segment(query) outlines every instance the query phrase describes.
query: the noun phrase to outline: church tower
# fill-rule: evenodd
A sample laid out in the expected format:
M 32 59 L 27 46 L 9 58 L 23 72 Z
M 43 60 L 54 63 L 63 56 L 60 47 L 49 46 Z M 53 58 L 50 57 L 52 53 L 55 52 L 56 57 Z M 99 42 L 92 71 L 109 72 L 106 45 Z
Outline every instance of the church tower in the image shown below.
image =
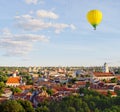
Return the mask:
M 107 63 L 104 63 L 103 72 L 108 73 L 109 73 L 109 68 Z
M 16 72 L 14 72 L 13 75 L 13 77 L 16 77 Z

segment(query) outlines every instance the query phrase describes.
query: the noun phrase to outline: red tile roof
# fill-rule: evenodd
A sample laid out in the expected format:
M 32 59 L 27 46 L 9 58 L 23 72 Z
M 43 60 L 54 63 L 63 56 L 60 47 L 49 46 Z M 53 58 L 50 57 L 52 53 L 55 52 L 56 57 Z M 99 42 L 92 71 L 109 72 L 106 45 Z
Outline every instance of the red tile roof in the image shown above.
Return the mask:
M 119 75 L 115 77 L 118 78 L 116 79 L 120 80 L 120 75 Z
M 95 91 L 99 92 L 99 93 L 104 95 L 108 95 L 108 90 L 98 90 L 96 89 Z M 116 96 L 117 95 L 114 91 L 110 91 L 111 96 Z
M 18 76 L 16 77 L 9 77 L 7 81 L 7 83 L 20 83 L 20 77 Z
M 0 98 L 0 103 L 1 103 L 8 100 L 8 98 L 3 96 L 1 97 Z
M 75 85 L 86 85 L 86 82 L 84 81 L 80 81 L 75 83 L 77 84 Z
M 21 89 L 24 90 L 33 88 L 33 85 L 23 85 L 18 87 Z
M 109 72 L 110 73 L 107 73 L 103 72 L 105 73 L 101 72 L 93 72 L 93 74 L 97 77 L 107 77 L 114 76 L 113 73 Z

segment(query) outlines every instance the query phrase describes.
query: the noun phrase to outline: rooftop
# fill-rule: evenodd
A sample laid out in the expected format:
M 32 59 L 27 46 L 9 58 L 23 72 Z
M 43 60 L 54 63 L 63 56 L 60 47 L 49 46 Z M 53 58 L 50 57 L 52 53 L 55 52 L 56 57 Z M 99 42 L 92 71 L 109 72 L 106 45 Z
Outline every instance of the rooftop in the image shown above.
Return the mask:
M 14 77 L 9 77 L 6 83 L 20 83 L 20 77 L 18 76 Z

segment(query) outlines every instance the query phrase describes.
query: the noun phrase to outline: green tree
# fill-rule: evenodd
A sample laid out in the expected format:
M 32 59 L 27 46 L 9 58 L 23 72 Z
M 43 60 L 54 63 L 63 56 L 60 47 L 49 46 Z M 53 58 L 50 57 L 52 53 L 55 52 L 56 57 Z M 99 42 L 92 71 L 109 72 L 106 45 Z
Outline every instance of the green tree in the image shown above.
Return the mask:
M 106 79 L 101 80 L 106 83 L 107 82 Z
M 66 111 L 71 112 L 76 112 L 75 108 L 73 107 L 68 107 L 68 110 Z
M 44 85 L 41 89 L 44 91 L 48 90 L 47 89 Z
M 89 106 L 91 110 L 94 110 L 96 106 L 94 102 L 92 101 L 90 101 Z
M 111 108 L 112 112 L 119 112 L 120 110 L 120 106 L 112 106 Z
M 11 91 L 14 93 L 12 94 L 17 93 L 21 93 L 22 91 L 20 88 L 16 87 L 11 87 Z
M 0 82 L 6 82 L 8 78 L 8 76 L 4 73 L 0 72 Z
M 18 103 L 16 102 L 18 101 L 13 100 L 9 100 L 5 102 L 0 105 L 0 110 L 2 110 L 2 112 L 25 112 L 24 108 Z
M 96 107 L 94 112 L 100 112 L 98 108 L 97 109 Z
M 72 78 L 70 81 L 70 83 L 74 84 L 77 80 L 76 78 Z
M 50 103 L 51 102 L 49 102 L 46 100 L 42 101 L 44 102 L 39 102 L 37 106 L 40 107 L 48 106 L 46 107 L 48 107 Z
M 35 109 L 35 112 L 50 112 L 49 108 L 45 106 L 43 107 L 39 107 Z
M 24 76 L 29 76 L 28 72 L 20 72 L 19 75 Z
M 53 95 L 53 90 L 51 89 L 47 89 L 46 91 L 50 96 Z
M 4 82 L 0 82 L 0 89 L 3 89 L 5 86 Z
M 86 82 L 86 88 L 90 87 L 90 82 Z
M 120 96 L 120 90 L 116 90 L 115 92 L 117 93 L 117 96 Z
M 111 92 L 109 90 L 107 93 L 108 98 L 109 97 L 111 97 Z
M 27 80 L 26 85 L 33 85 L 33 81 L 34 80 L 31 79 Z
M 89 107 L 84 107 L 84 112 L 90 112 L 90 111 Z
M 26 100 L 19 100 L 16 102 L 20 103 L 26 112 L 35 112 L 33 107 L 30 101 Z
M 5 86 L 4 82 L 0 82 L 0 97 L 1 95 L 4 91 L 5 90 L 3 90 Z
M 117 78 L 113 78 L 109 81 L 111 81 L 111 83 L 117 83 Z

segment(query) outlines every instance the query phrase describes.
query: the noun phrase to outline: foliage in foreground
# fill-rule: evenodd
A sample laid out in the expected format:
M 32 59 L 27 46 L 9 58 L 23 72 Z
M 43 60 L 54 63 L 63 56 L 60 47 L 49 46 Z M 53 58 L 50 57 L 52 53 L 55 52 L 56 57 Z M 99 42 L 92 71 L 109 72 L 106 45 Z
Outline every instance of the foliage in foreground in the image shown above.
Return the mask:
M 84 89 L 80 89 L 80 93 L 76 96 L 71 96 L 63 98 L 61 101 L 54 101 L 50 102 L 46 100 L 47 101 L 41 102 L 39 103 L 37 108 L 35 109 L 33 108 L 31 103 L 28 101 L 19 100 L 15 101 L 16 100 L 10 100 L 5 102 L 1 104 L 0 105 L 0 112 L 120 112 L 120 97 L 115 97 L 105 96 L 98 93 L 94 91 L 83 88 Z

